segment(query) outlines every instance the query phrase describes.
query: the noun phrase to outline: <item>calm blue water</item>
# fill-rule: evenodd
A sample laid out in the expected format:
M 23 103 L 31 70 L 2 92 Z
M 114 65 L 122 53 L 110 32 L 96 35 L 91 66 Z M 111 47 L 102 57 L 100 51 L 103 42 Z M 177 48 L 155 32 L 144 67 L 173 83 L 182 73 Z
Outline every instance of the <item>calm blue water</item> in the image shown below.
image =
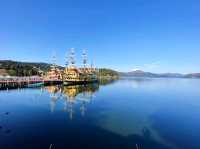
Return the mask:
M 200 80 L 196 79 L 156 79 L 135 78 L 120 80 L 109 84 L 99 85 L 61 87 L 63 86 L 54 86 L 35 89 L 21 89 L 5 91 L 0 91 L 0 149 L 49 149 L 50 145 L 52 149 L 132 149 L 168 149 L 200 149 Z

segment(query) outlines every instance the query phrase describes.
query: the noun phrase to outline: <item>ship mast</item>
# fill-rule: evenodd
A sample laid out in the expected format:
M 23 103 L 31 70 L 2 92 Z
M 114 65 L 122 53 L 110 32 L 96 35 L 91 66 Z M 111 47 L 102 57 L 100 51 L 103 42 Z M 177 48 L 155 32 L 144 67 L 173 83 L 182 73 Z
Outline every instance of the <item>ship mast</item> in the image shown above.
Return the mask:
M 95 71 L 94 62 L 93 60 L 91 63 L 91 70 L 94 71 Z
M 74 67 L 75 67 L 75 53 L 74 48 L 71 48 L 68 60 L 69 66 Z
M 84 49 L 82 54 L 83 62 L 84 70 L 87 66 L 87 57 L 86 50 Z
M 69 60 L 68 53 L 66 51 L 65 59 L 66 63 L 65 61 L 66 69 L 69 65 Z
M 52 58 L 52 62 L 51 69 L 55 69 L 56 67 L 56 53 L 57 52 L 53 51 Z

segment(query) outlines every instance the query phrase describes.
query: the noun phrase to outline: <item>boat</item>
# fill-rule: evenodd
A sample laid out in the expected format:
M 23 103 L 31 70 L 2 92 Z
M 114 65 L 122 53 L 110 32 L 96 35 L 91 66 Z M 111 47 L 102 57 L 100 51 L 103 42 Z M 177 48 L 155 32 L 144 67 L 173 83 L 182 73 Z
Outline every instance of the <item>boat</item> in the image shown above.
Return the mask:
M 51 81 L 58 82 L 62 80 L 62 71 L 57 67 L 56 62 L 56 56 L 54 53 L 52 59 L 53 62 L 51 66 L 50 65 L 50 70 L 48 71 L 44 77 L 44 80 L 47 80 L 53 82 Z
M 75 56 L 74 49 L 71 49 L 69 56 L 68 58 L 67 56 L 67 64 L 65 69 L 64 69 L 62 77 L 63 77 L 63 84 L 66 85 L 82 84 L 86 84 L 91 83 L 98 82 L 97 73 L 96 67 L 95 69 L 93 66 L 92 64 L 91 67 L 88 67 L 87 62 L 87 56 L 85 50 L 82 55 L 83 59 L 83 66 L 82 68 L 78 68 L 75 64 Z
M 39 87 L 44 86 L 44 82 L 40 82 L 38 83 L 28 84 L 27 87 L 30 88 L 35 88 Z

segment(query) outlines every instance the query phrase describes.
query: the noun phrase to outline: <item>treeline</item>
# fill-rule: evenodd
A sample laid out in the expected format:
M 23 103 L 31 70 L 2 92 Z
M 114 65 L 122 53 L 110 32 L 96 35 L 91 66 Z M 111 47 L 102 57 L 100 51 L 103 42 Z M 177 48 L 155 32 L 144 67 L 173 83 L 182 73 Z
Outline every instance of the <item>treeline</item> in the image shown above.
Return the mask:
M 23 62 L 19 62 L 7 60 L 2 61 L 1 59 L 0 64 L 0 69 L 5 70 L 6 70 L 9 75 L 12 76 L 29 76 L 38 75 L 40 69 L 42 71 L 48 71 L 46 70 L 50 69 L 50 64 L 42 63 L 33 63 Z
M 98 75 L 101 77 L 114 77 L 112 78 L 117 77 L 119 76 L 118 72 L 111 69 L 101 68 L 100 70 L 99 68 Z

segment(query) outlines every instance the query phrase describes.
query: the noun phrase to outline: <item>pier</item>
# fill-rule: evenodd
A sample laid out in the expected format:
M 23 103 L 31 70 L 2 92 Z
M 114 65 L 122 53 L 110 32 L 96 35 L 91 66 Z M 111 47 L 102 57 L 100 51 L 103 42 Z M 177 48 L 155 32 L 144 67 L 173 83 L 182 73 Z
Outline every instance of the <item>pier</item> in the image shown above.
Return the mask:
M 34 86 L 37 87 L 37 85 L 48 85 L 61 84 L 64 82 L 61 80 L 46 80 L 39 77 L 6 77 L 4 78 L 0 78 L 0 90 L 13 89 L 19 88 L 34 87 Z
M 12 77 L 8 78 L 0 78 L 0 90 L 16 89 L 19 88 L 31 88 L 43 86 L 56 85 L 62 84 L 67 85 L 84 84 L 88 84 L 97 82 L 98 81 L 93 81 L 89 82 L 85 81 L 81 82 L 71 81 L 66 82 L 69 84 L 64 83 L 64 81 L 60 79 L 45 79 L 38 77 Z

